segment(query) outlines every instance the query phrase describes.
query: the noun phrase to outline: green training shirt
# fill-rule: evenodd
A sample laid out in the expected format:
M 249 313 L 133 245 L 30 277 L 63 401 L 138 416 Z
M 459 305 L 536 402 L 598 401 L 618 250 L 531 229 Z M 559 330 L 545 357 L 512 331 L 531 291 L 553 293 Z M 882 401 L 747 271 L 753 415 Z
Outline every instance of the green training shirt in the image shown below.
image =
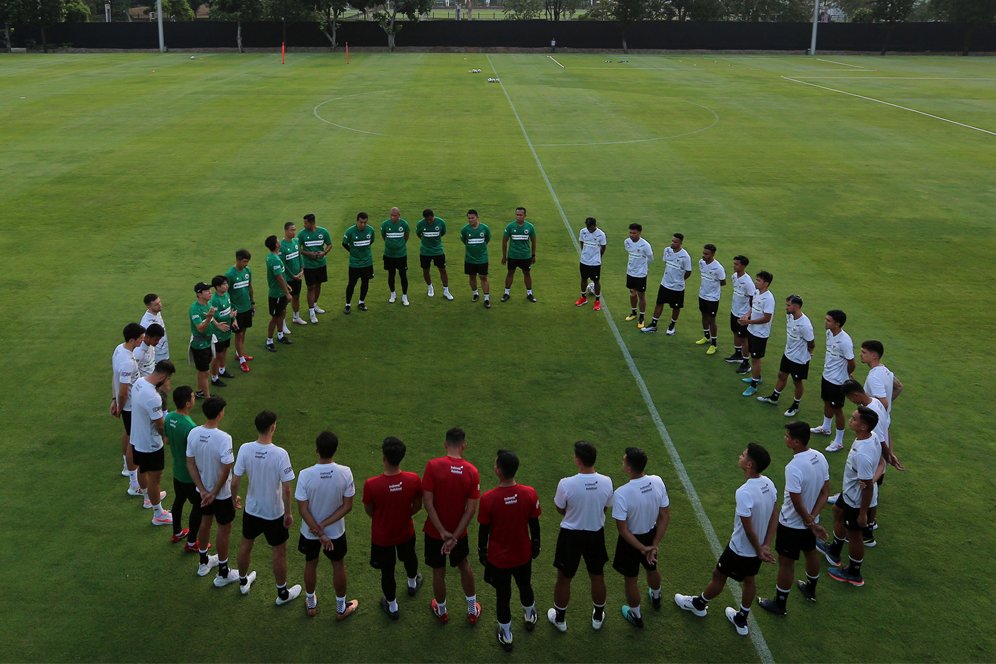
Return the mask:
M 224 341 L 230 339 L 231 335 L 231 326 L 234 316 L 230 298 L 227 292 L 222 295 L 216 291 L 209 302 L 209 307 L 214 307 L 216 310 L 209 330 L 216 336 L 219 341 Z M 229 327 L 228 331 L 223 331 L 218 328 L 217 323 L 227 323 Z
M 381 226 L 381 235 L 384 242 L 384 257 L 389 257 L 394 258 L 407 256 L 406 241 L 406 237 L 410 232 L 410 227 L 407 221 L 403 219 L 399 219 L 397 225 L 389 219 L 384 221 Z
M 442 218 L 436 217 L 429 224 L 424 218 L 417 223 L 416 230 L 417 237 L 421 238 L 420 255 L 429 256 L 433 256 L 444 255 L 444 250 L 442 244 L 442 238 L 446 233 L 446 223 Z
M 373 265 L 371 246 L 374 241 L 375 232 L 368 223 L 362 232 L 355 224 L 345 231 L 343 238 L 343 244 L 347 245 L 349 252 L 349 268 L 355 268 L 369 267 Z
M 491 238 L 490 230 L 487 225 L 480 223 L 476 229 L 469 224 L 465 225 L 460 232 L 461 241 L 466 245 L 465 262 L 473 264 L 485 264 L 489 262 L 487 245 Z
M 530 222 L 526 221 L 520 226 L 517 222 L 513 221 L 506 226 L 503 233 L 504 236 L 509 238 L 507 257 L 515 259 L 530 259 L 532 256 L 532 246 L 531 242 L 536 234 L 535 228 Z
M 169 444 L 173 460 L 173 473 L 174 479 L 180 482 L 190 484 L 194 483 L 188 471 L 186 460 L 186 451 L 188 434 L 196 425 L 191 417 L 172 411 L 165 416 L 164 423 L 165 434 Z
M 238 271 L 233 265 L 224 275 L 228 281 L 229 287 L 228 294 L 230 298 L 231 304 L 237 312 L 244 312 L 249 310 L 252 306 L 249 289 L 251 282 L 251 271 L 247 265 L 242 271 Z
M 203 323 L 207 318 L 208 311 L 210 310 L 210 304 L 200 304 L 196 299 L 189 309 L 189 315 L 192 338 L 189 346 L 194 349 L 203 349 L 210 348 L 211 344 L 212 327 L 210 324 L 205 328 L 204 332 L 199 332 L 196 327 Z
M 271 252 L 266 256 L 266 265 L 268 289 L 268 297 L 275 298 L 286 297 L 286 290 L 282 287 L 278 278 L 283 276 L 286 281 L 286 277 L 284 265 L 278 254 Z
M 290 240 L 285 239 L 280 242 L 280 255 L 285 267 L 285 278 L 289 281 L 295 278 L 301 273 L 303 265 L 303 258 L 300 252 L 300 240 L 296 237 Z
M 326 246 L 332 246 L 332 241 L 331 236 L 328 230 L 322 227 L 317 227 L 313 232 L 306 229 L 299 231 L 297 238 L 300 242 L 300 248 L 309 252 L 314 252 L 323 251 Z M 318 268 L 326 265 L 326 257 L 316 260 L 303 256 L 303 268 Z

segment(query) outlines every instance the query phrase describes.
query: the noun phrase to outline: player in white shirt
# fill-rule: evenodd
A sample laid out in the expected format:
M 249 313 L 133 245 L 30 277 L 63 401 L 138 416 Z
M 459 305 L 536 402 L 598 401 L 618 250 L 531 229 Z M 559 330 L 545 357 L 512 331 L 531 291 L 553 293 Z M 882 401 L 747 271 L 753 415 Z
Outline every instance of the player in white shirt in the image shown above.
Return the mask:
M 626 276 L 627 286 L 630 294 L 631 312 L 624 320 L 629 321 L 638 320 L 638 328 L 642 329 L 645 325 L 646 293 L 649 265 L 653 258 L 653 251 L 651 245 L 641 237 L 642 231 L 642 224 L 632 222 L 629 226 L 629 235 L 624 241 L 624 248 L 628 257 Z
M 147 308 L 139 323 L 148 330 L 149 326 L 154 323 L 160 325 L 163 329 L 163 334 L 160 341 L 155 348 L 155 362 L 170 359 L 168 340 L 165 330 L 165 325 L 162 313 L 162 305 L 160 297 L 154 293 L 149 293 L 143 299 L 144 303 Z
M 581 229 L 579 235 L 579 241 L 581 246 L 580 267 L 580 278 L 581 294 L 574 306 L 580 307 L 587 303 L 587 292 L 593 293 L 595 297 L 594 311 L 599 311 L 601 307 L 600 295 L 601 291 L 600 278 L 602 259 L 606 250 L 607 240 L 604 232 L 597 227 L 597 221 L 593 216 L 585 219 L 585 228 Z
M 637 447 L 628 447 L 623 455 L 623 470 L 629 479 L 627 483 L 617 489 L 613 497 L 612 516 L 616 523 L 618 534 L 613 564 L 613 568 L 623 575 L 626 600 L 621 609 L 624 620 L 641 629 L 644 625 L 640 605 L 640 595 L 637 583 L 641 565 L 646 571 L 649 597 L 654 608 L 659 610 L 661 603 L 661 575 L 657 568 L 660 543 L 666 533 L 670 521 L 669 500 L 665 485 L 659 476 L 646 474 L 647 454 Z
M 570 598 L 572 580 L 583 556 L 591 584 L 591 593 L 593 602 L 592 627 L 597 630 L 601 628 L 604 618 L 606 591 L 603 570 L 608 557 L 605 545 L 604 524 L 606 510 L 611 506 L 613 491 L 611 479 L 594 471 L 598 452 L 593 444 L 583 441 L 574 443 L 574 461 L 579 470 L 577 474 L 560 480 L 554 499 L 556 509 L 563 516 L 556 546 L 554 565 L 558 570 L 554 593 L 554 607 L 547 611 L 548 620 L 561 632 L 567 632 L 566 613 Z
M 757 396 L 758 401 L 776 406 L 781 392 L 787 384 L 788 376 L 792 377 L 794 385 L 794 401 L 784 413 L 784 417 L 794 417 L 798 413 L 804 391 L 804 381 L 808 378 L 809 366 L 815 344 L 814 328 L 808 317 L 802 313 L 803 299 L 797 295 L 790 295 L 786 300 L 786 344 L 774 390 L 769 396 Z
M 785 444 L 793 453 L 791 461 L 786 465 L 784 499 L 779 515 L 775 548 L 778 554 L 778 568 L 775 599 L 759 599 L 759 604 L 764 610 L 784 616 L 793 580 L 796 561 L 804 553 L 807 580 L 796 582 L 805 599 L 816 602 L 816 586 L 819 578 L 820 562 L 816 546 L 817 539 L 823 540 L 828 535 L 819 523 L 819 514 L 829 498 L 829 465 L 823 454 L 808 447 L 811 434 L 809 425 L 805 422 L 795 421 L 785 425 Z
M 235 461 L 231 436 L 218 427 L 225 414 L 226 401 L 219 397 L 209 397 L 203 402 L 202 411 L 207 419 L 205 423 L 192 429 L 187 437 L 186 458 L 187 468 L 200 497 L 201 520 L 197 538 L 199 558 L 198 576 L 206 576 L 212 568 L 218 567 L 218 573 L 212 584 L 218 588 L 239 581 L 239 572 L 229 568 L 229 552 L 232 524 L 235 518 L 236 509 L 241 508 L 241 499 L 237 494 L 233 495 L 230 484 L 231 472 Z M 212 520 L 217 520 L 218 525 L 216 537 L 217 555 L 208 555 Z M 250 579 L 255 580 L 255 572 L 251 572 Z
M 139 377 L 138 368 L 134 358 L 134 351 L 143 342 L 145 331 L 144 327 L 137 323 L 130 323 L 123 328 L 123 342 L 116 347 L 112 355 L 112 397 L 109 411 L 112 416 L 122 420 L 124 431 L 121 438 L 121 448 L 123 465 L 121 475 L 129 478 L 128 495 L 143 496 L 137 469 L 131 458 L 130 434 L 132 421 L 131 392 L 132 386 Z
M 694 343 L 698 345 L 709 345 L 705 354 L 710 355 L 717 353 L 717 339 L 718 333 L 716 321 L 721 293 L 721 288 L 726 285 L 726 273 L 721 263 L 715 260 L 716 246 L 710 243 L 703 246 L 703 257 L 699 261 L 699 268 L 701 279 L 699 295 L 699 309 L 702 317 L 703 337 Z
M 869 407 L 859 406 L 849 419 L 849 425 L 856 438 L 850 449 L 844 469 L 842 490 L 833 508 L 834 520 L 833 543 L 819 542 L 817 546 L 831 564 L 828 573 L 831 578 L 859 587 L 864 585 L 861 569 L 865 548 L 863 534 L 868 525 L 868 512 L 873 500 L 875 489 L 874 475 L 884 466 L 880 444 L 874 430 L 878 423 L 878 415 Z M 848 548 L 849 563 L 845 568 L 841 563 L 841 552 L 846 541 Z
M 145 335 L 141 344 L 132 352 L 139 372 L 139 376 L 143 377 L 151 375 L 157 362 L 161 360 L 158 357 L 157 348 L 164 334 L 164 329 L 158 323 L 151 323 L 146 329 Z
M 746 481 L 736 490 L 736 512 L 731 540 L 715 566 L 710 584 L 697 596 L 675 594 L 674 601 L 681 608 L 701 617 L 707 616 L 708 602 L 720 594 L 729 578 L 742 584 L 742 599 L 739 611 L 731 607 L 725 607 L 725 614 L 740 636 L 747 636 L 750 607 L 756 594 L 755 577 L 763 562 L 774 563 L 775 558 L 770 549 L 778 521 L 777 500 L 777 489 L 770 479 L 761 474 L 770 464 L 770 455 L 760 444 L 750 442 L 740 455 L 739 464 Z
M 231 490 L 234 495 L 238 495 L 242 476 L 249 476 L 243 519 L 242 539 L 238 553 L 240 591 L 245 595 L 249 593 L 255 574 L 248 574 L 254 542 L 259 535 L 264 535 L 268 544 L 272 547 L 274 577 L 277 589 L 276 605 L 284 605 L 300 595 L 301 585 L 287 586 L 286 542 L 289 538 L 289 529 L 293 522 L 291 507 L 291 482 L 295 476 L 288 453 L 272 442 L 278 416 L 271 411 L 264 410 L 255 417 L 255 424 L 258 434 L 258 440 L 243 444 L 236 455 Z
M 820 435 L 831 435 L 831 425 L 836 427 L 834 439 L 825 451 L 834 452 L 842 450 L 845 427 L 843 408 L 845 399 L 842 388 L 843 383 L 851 377 L 855 368 L 853 343 L 850 337 L 843 329 L 847 319 L 845 312 L 836 309 L 828 311 L 825 318 L 826 336 L 826 348 L 825 363 L 821 381 L 821 398 L 824 403 L 824 419 L 822 425 L 812 429 L 812 433 Z
M 357 599 L 346 601 L 347 579 L 344 563 L 347 547 L 344 518 L 353 508 L 355 487 L 351 468 L 333 462 L 339 443 L 336 434 L 326 431 L 319 434 L 316 439 L 317 464 L 300 471 L 295 496 L 302 521 L 298 549 L 305 557 L 304 579 L 306 594 L 306 611 L 308 616 L 316 616 L 318 608 L 316 592 L 319 555 L 322 551 L 333 564 L 333 581 L 336 597 L 336 619 L 342 621 L 354 612 L 358 605 Z
M 737 374 L 744 374 L 749 373 L 749 351 L 747 337 L 747 327 L 740 322 L 741 317 L 750 311 L 751 302 L 756 290 L 753 278 L 745 272 L 750 260 L 744 255 L 736 255 L 733 260 L 732 295 L 730 321 L 730 327 L 734 342 L 733 351 L 730 356 L 724 358 L 726 362 L 740 365 Z
M 747 328 L 747 344 L 751 359 L 751 376 L 740 379 L 750 385 L 741 393 L 746 397 L 753 396 L 762 380 L 761 375 L 762 361 L 765 355 L 767 342 L 770 336 L 772 324 L 772 319 L 775 308 L 775 299 L 769 288 L 774 276 L 768 271 L 758 271 L 755 280 L 755 293 L 751 300 L 751 306 L 747 313 L 741 316 L 740 323 Z
M 690 277 L 692 268 L 691 259 L 687 251 L 682 248 L 684 236 L 680 233 L 674 233 L 670 244 L 664 251 L 662 258 L 665 265 L 665 269 L 659 289 L 651 323 L 641 331 L 648 333 L 657 333 L 657 323 L 666 303 L 671 307 L 671 318 L 666 332 L 669 337 L 675 334 L 675 326 L 684 304 L 685 281 Z
M 153 510 L 152 524 L 156 526 L 173 524 L 171 513 L 162 509 L 161 502 L 166 495 L 166 491 L 160 491 L 162 472 L 165 466 L 165 455 L 162 437 L 165 429 L 163 406 L 161 391 L 168 391 L 170 378 L 175 372 L 175 366 L 168 360 L 162 360 L 156 364 L 152 373 L 137 380 L 132 390 L 132 433 L 131 437 L 132 457 L 140 475 L 144 477 L 145 490 L 146 494 L 143 507 Z

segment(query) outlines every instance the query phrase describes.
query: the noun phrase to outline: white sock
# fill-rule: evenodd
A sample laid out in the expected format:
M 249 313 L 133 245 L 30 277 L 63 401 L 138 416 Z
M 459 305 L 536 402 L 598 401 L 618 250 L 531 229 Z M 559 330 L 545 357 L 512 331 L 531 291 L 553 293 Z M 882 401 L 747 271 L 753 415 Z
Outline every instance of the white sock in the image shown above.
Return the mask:
M 835 430 L 834 444 L 843 445 L 844 434 L 844 430 L 840 429 Z
M 449 289 L 448 286 L 444 286 L 444 293 L 449 293 Z
M 315 315 L 315 309 L 314 307 L 310 307 L 309 310 L 310 315 Z
M 437 602 L 437 615 L 443 615 L 447 613 L 446 603 L 445 601 L 441 602 Z
M 338 613 L 343 613 L 346 608 L 346 598 L 336 596 L 336 608 Z
M 388 607 L 389 611 L 393 612 L 397 612 L 399 609 L 398 603 L 396 597 L 395 599 L 390 601 Z
M 126 469 L 127 469 L 127 459 L 126 455 L 123 454 L 122 456 L 123 464 L 123 468 Z
M 630 612 L 633 616 L 637 618 L 641 618 L 642 617 L 641 612 L 641 610 L 639 606 L 635 607 L 630 606 Z
M 284 335 L 284 333 L 283 331 L 279 331 L 277 334 L 277 339 L 283 339 Z
M 479 295 L 479 293 L 478 289 L 473 289 L 472 292 L 475 296 Z
M 158 517 L 162 515 L 164 511 L 161 505 L 161 501 L 160 503 L 153 505 L 154 513 L 154 515 Z
M 138 478 L 138 473 L 137 469 L 133 470 L 129 470 L 129 480 L 131 488 L 135 489 L 139 489 Z
M 650 589 L 650 595 L 655 599 L 657 599 L 661 597 L 661 588 L 657 588 L 655 589 Z
M 533 293 L 532 290 L 533 289 L 527 289 L 527 294 L 531 295 Z
M 309 593 L 306 592 L 306 603 L 309 608 L 314 608 L 317 604 L 317 598 L 315 592 Z
M 503 637 L 507 640 L 511 640 L 512 636 L 511 631 L 511 622 L 507 623 L 499 623 L 499 627 L 502 633 Z
M 217 382 L 218 378 L 219 378 L 218 374 L 212 374 L 211 377 L 212 382 Z
M 830 417 L 824 417 L 822 428 L 829 430 L 832 429 L 833 423 L 833 419 Z
M 272 337 L 268 338 L 267 337 L 266 344 L 268 345 L 272 345 L 274 342 Z
M 510 294 L 510 290 L 509 288 L 505 288 L 504 290 L 504 294 Z
M 476 595 L 466 596 L 467 607 L 468 609 L 468 613 L 476 613 L 476 605 L 477 601 L 476 599 Z
M 417 586 L 417 577 L 409 577 L 411 578 L 407 578 L 407 586 L 410 588 L 416 588 Z
M 535 604 L 527 607 L 523 607 L 524 615 L 527 619 L 532 617 L 536 615 L 536 611 Z

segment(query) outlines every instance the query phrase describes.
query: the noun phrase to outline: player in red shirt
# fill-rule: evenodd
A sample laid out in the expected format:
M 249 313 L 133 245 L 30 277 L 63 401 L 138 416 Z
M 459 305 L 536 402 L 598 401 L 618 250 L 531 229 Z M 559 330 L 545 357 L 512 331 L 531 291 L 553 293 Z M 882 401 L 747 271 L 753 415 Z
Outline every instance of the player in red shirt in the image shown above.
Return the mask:
M 400 618 L 396 594 L 395 567 L 397 558 L 402 561 L 406 571 L 409 596 L 414 596 L 422 584 L 422 575 L 418 571 L 418 558 L 415 549 L 415 533 L 412 518 L 422 507 L 421 481 L 416 473 L 400 471 L 400 465 L 406 454 L 406 445 L 397 437 L 386 437 L 382 445 L 384 472 L 380 475 L 366 479 L 363 489 L 363 502 L 366 513 L 372 518 L 371 531 L 371 567 L 380 570 L 383 595 L 380 601 L 381 608 L 393 620 Z
M 467 557 L 469 553 L 466 529 L 476 510 L 479 497 L 479 475 L 476 468 L 462 457 L 467 446 L 465 432 L 458 427 L 447 431 L 445 441 L 446 456 L 430 460 L 427 464 L 422 479 L 423 498 L 428 517 L 424 525 L 425 541 L 425 563 L 433 569 L 433 598 L 431 608 L 434 616 L 442 623 L 447 623 L 445 565 L 448 557 L 451 567 L 458 567 L 467 603 L 467 619 L 470 624 L 477 624 L 482 609 L 477 601 L 472 567 Z
M 480 499 L 478 552 L 480 561 L 485 568 L 484 580 L 495 588 L 497 599 L 496 613 L 499 627 L 497 634 L 498 644 L 507 652 L 512 651 L 511 613 L 510 604 L 512 592 L 511 584 L 513 577 L 519 590 L 526 631 L 532 631 L 537 621 L 534 592 L 531 583 L 531 563 L 540 553 L 540 527 L 538 518 L 541 512 L 538 496 L 532 487 L 515 483 L 515 476 L 519 466 L 519 458 L 508 450 L 498 450 L 494 470 L 499 482 L 497 487 L 485 493 Z

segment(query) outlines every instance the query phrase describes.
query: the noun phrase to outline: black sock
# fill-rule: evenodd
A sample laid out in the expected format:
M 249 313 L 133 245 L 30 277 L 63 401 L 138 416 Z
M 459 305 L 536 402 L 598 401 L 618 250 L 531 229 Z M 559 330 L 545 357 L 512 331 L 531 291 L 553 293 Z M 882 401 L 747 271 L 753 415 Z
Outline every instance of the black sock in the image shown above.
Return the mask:
M 839 557 L 846 541 L 845 539 L 839 538 L 834 534 L 833 539 L 834 540 L 830 547 L 830 551 L 835 557 Z
M 228 560 L 223 561 L 219 561 L 218 572 L 218 576 L 224 577 L 228 577 L 229 571 Z
M 285 584 L 277 586 L 277 592 L 280 599 L 285 600 L 289 598 L 289 592 Z
M 668 328 L 669 330 L 674 328 L 677 322 L 672 319 L 669 323 Z
M 703 337 L 708 339 L 709 338 L 710 338 L 709 330 L 708 329 L 704 329 L 703 332 Z
M 747 620 L 749 616 L 750 608 L 741 605 L 739 610 L 735 616 L 735 618 L 739 624 L 746 624 Z
M 652 317 L 651 322 L 651 326 L 656 327 L 659 319 L 655 317 Z
M 818 581 L 820 577 L 818 573 L 816 576 L 810 576 L 807 572 L 807 586 L 811 592 L 815 592 L 816 586 Z
M 631 308 L 631 315 L 637 315 L 637 309 L 635 308 Z
M 848 572 L 857 576 L 860 576 L 861 568 L 863 560 L 856 560 L 849 557 L 849 563 Z
M 790 590 L 784 590 L 776 585 L 776 596 L 778 604 L 783 608 L 785 607 L 789 594 Z
M 712 336 L 710 342 L 713 347 L 716 347 L 717 345 L 717 338 Z
M 708 600 L 704 596 L 704 594 L 700 594 L 699 596 L 693 598 L 692 601 L 693 606 L 698 610 L 704 610 L 707 608 Z
M 564 622 L 566 619 L 566 608 L 562 609 L 555 606 L 555 620 L 558 622 Z
M 794 399 L 792 403 L 792 407 L 796 409 L 798 409 L 800 405 L 801 401 L 798 399 Z
M 604 619 L 604 604 L 602 605 L 593 605 L 594 609 L 593 615 L 593 619 L 600 620 Z
M 199 560 L 200 564 L 208 564 L 209 560 L 209 557 L 206 551 L 201 553 L 199 551 Z
M 240 586 L 244 586 L 248 585 L 248 577 L 244 576 L 240 576 Z
M 753 378 L 751 380 L 751 386 L 756 388 L 761 380 Z
M 774 388 L 771 398 L 776 401 L 779 399 L 780 395 L 780 391 Z

